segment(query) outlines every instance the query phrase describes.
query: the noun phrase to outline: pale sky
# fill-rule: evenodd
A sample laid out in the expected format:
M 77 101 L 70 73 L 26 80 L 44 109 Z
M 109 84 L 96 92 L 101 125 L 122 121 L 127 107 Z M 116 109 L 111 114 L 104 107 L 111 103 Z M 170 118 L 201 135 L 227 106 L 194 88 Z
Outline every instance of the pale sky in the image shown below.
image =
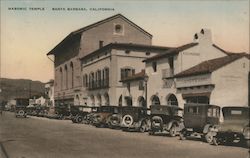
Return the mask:
M 75 30 L 116 14 L 120 13 L 153 35 L 153 45 L 172 46 L 177 46 L 192 42 L 194 34 L 203 28 L 207 28 L 211 29 L 214 43 L 218 45 L 225 50 L 235 52 L 249 52 L 249 0 L 226 0 L 220 1 L 216 0 L 204 1 L 194 0 L 196 1 L 184 1 L 179 0 L 175 1 L 112 1 L 75 1 L 71 0 L 55 1 L 44 1 L 40 0 L 26 1 L 1 0 L 1 72 L 1 77 L 10 78 L 22 78 L 42 81 L 46 82 L 54 77 L 53 63 L 47 58 L 46 54 L 64 38 L 71 32 Z M 86 8 L 86 11 L 51 11 L 54 8 L 70 8 L 77 7 Z M 89 8 L 114 8 L 114 11 L 90 11 Z M 32 11 L 28 7 L 44 7 L 45 11 Z M 27 10 L 10 10 L 11 7 L 26 7 Z

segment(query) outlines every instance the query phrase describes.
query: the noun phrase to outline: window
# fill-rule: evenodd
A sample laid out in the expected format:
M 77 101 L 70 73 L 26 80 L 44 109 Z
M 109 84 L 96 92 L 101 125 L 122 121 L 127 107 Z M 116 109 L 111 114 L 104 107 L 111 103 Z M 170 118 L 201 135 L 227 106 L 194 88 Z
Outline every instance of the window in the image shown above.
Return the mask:
M 88 87 L 88 76 L 89 75 L 85 74 L 84 79 L 84 83 L 82 83 L 86 86 L 84 87 Z
M 102 48 L 103 46 L 104 41 L 99 41 L 99 48 Z
M 150 54 L 150 52 L 146 52 L 146 55 L 149 56 Z
M 123 35 L 124 32 L 123 25 L 119 24 L 115 24 L 114 27 L 114 34 Z
M 122 68 L 121 71 L 121 80 L 122 80 L 135 74 L 135 69 L 131 68 Z
M 157 62 L 152 62 L 152 67 L 154 72 L 157 72 Z
M 128 54 L 130 53 L 130 50 L 125 50 L 125 53 Z
M 71 88 L 75 87 L 74 86 L 74 67 L 72 62 L 70 63 L 71 75 Z
M 197 107 L 189 107 L 188 110 L 189 113 L 198 114 L 199 114 L 199 108 Z
M 140 80 L 142 81 L 139 81 L 139 90 L 144 90 L 144 81 Z

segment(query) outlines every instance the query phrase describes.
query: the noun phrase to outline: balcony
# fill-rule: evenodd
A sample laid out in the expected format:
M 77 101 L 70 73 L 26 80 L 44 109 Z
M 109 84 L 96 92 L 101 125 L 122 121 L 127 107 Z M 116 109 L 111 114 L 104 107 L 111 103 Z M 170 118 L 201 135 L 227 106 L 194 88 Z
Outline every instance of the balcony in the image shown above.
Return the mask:
M 94 81 L 87 83 L 88 85 L 87 89 L 90 90 L 102 89 L 109 88 L 109 79 L 105 79 L 101 80 Z
M 165 79 L 174 77 L 174 70 L 169 68 L 167 69 L 163 69 L 162 72 L 162 79 Z

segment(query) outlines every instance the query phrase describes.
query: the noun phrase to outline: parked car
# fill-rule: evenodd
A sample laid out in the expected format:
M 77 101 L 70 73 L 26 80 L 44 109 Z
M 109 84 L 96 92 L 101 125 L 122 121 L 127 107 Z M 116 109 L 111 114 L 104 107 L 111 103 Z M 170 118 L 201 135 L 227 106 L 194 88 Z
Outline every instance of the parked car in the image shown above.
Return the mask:
M 70 111 L 71 115 L 71 119 L 73 123 L 82 123 L 85 117 L 85 116 L 91 112 L 91 107 L 87 106 L 75 105 L 76 106 L 71 106 Z
M 149 109 L 142 107 L 126 107 L 122 108 L 122 117 L 121 126 L 123 129 L 124 130 L 134 130 L 142 132 L 145 132 L 149 130 L 150 128 L 151 123 L 150 122 L 150 118 L 149 113 L 150 113 Z
M 233 141 L 238 141 L 244 143 L 249 149 L 250 145 L 250 118 L 249 120 L 250 107 L 224 107 L 223 106 L 222 111 L 224 118 L 224 122 L 219 125 L 218 131 L 216 135 L 213 140 L 213 142 L 215 145 L 224 144 L 229 144 L 235 142 Z
M 15 111 L 15 117 L 22 117 L 26 118 L 27 116 L 27 111 L 26 106 L 16 106 Z
M 113 115 L 111 114 L 118 113 L 119 109 L 119 107 L 117 106 L 101 106 L 100 108 L 99 106 L 98 112 L 95 113 L 94 118 L 93 125 L 97 127 L 105 127 L 109 126 L 109 123 L 110 117 Z
M 55 106 L 55 112 L 57 116 L 58 119 L 64 119 L 71 118 L 70 107 L 70 105 L 66 104 L 63 104 Z
M 99 107 L 91 107 L 91 109 L 90 113 L 87 114 L 84 118 L 83 123 L 88 124 L 89 124 L 93 125 L 94 119 L 95 114 L 98 113 L 99 109 Z
M 203 104 L 192 104 L 188 103 L 190 104 L 184 104 L 184 124 L 185 128 L 182 129 L 180 133 L 180 139 L 182 140 L 186 139 L 186 137 L 193 135 L 200 135 L 202 139 L 209 143 L 212 143 L 215 132 L 217 129 L 219 123 L 220 113 L 220 107 L 215 105 Z
M 110 116 L 109 121 L 109 128 L 115 129 L 119 129 L 121 126 L 123 115 L 124 111 L 123 113 L 123 109 L 126 109 L 126 107 L 117 107 L 119 108 L 118 113 L 115 113 Z
M 148 134 L 153 135 L 157 132 L 161 132 L 165 131 L 169 132 L 170 136 L 175 137 L 184 127 L 183 121 L 182 114 L 183 109 L 177 106 L 156 105 L 152 105 L 150 108 L 151 114 L 150 112 L 151 118 L 151 127 Z

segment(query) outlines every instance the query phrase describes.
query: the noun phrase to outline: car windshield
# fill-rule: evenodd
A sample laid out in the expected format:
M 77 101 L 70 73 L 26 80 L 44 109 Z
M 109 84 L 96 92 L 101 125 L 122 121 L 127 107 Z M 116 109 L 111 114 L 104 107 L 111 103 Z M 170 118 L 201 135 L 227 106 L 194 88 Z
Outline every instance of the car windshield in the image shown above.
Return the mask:
M 209 109 L 208 107 L 207 116 L 210 117 L 219 117 L 220 116 L 220 112 L 219 108 L 214 107 L 210 107 Z
M 249 108 L 245 107 L 247 108 L 234 107 L 236 108 L 225 108 L 223 109 L 223 113 L 224 119 L 249 119 Z

